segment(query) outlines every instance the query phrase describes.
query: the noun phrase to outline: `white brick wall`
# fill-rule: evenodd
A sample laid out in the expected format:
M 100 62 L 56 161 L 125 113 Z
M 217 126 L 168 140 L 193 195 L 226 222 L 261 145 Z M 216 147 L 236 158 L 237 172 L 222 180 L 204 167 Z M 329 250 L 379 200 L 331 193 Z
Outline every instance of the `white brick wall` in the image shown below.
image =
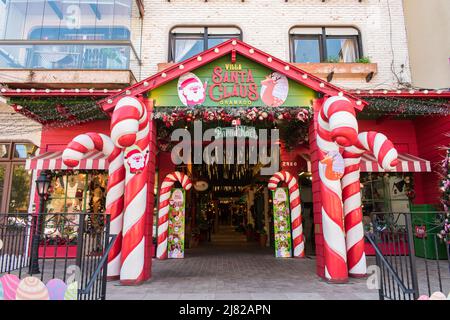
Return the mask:
M 361 30 L 364 56 L 369 56 L 372 62 L 378 63 L 378 73 L 368 85 L 364 79 L 337 79 L 332 82 L 344 88 L 396 88 L 397 81 L 391 70 L 391 64 L 403 82 L 410 82 L 409 60 L 402 4 L 402 0 L 361 0 L 353 0 L 289 0 L 286 4 L 285 0 L 228 0 L 173 0 L 145 0 L 145 15 L 143 25 L 142 54 L 143 65 L 141 71 L 135 62 L 132 63 L 134 75 L 142 79 L 157 72 L 157 63 L 167 62 L 169 32 L 172 27 L 185 24 L 194 25 L 236 25 L 242 29 L 244 41 L 281 59 L 289 61 L 289 29 L 294 26 L 309 25 L 354 26 Z M 388 8 L 389 1 L 391 12 L 392 34 L 392 50 L 390 38 L 390 22 Z M 135 23 L 134 35 L 140 35 L 139 23 Z M 137 9 L 134 16 L 138 17 Z

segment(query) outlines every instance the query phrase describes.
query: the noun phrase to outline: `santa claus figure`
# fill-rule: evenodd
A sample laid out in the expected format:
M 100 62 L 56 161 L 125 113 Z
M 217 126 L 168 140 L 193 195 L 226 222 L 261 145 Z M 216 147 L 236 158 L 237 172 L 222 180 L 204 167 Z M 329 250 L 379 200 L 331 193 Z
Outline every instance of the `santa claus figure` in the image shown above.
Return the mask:
M 207 82 L 203 84 L 198 77 L 193 74 L 187 77 L 179 83 L 179 87 L 178 88 L 179 92 L 179 96 L 184 105 L 191 107 L 202 104 L 205 100 L 206 96 L 206 92 Z
M 126 153 L 125 159 L 130 173 L 135 174 L 142 172 L 145 166 L 147 161 L 148 153 L 144 155 L 140 150 L 136 149 L 133 149 Z

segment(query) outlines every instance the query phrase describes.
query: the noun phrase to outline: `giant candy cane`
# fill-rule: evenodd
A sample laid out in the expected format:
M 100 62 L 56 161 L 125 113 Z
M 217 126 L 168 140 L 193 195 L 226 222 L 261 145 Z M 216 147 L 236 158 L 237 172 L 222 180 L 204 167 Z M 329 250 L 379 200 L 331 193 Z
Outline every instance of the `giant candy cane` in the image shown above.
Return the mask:
M 168 253 L 167 254 L 168 223 L 169 201 L 170 196 L 170 192 L 175 182 L 180 182 L 183 189 L 188 190 L 193 186 L 188 176 L 183 173 L 177 171 L 167 175 L 163 181 L 161 185 L 160 195 L 159 200 L 158 223 L 157 253 L 156 256 L 159 259 L 167 259 Z
M 373 153 L 383 169 L 389 171 L 394 169 L 398 161 L 397 159 L 398 155 L 393 143 L 383 134 L 371 131 L 358 134 L 358 142 L 354 146 L 346 147 L 343 154 L 345 166 L 345 171 L 342 180 L 342 191 L 345 220 L 347 254 L 349 275 L 355 277 L 361 277 L 366 275 L 366 261 L 364 249 L 364 232 L 362 222 L 362 214 L 360 188 L 360 163 L 362 154 L 368 152 Z
M 106 204 L 106 214 L 109 214 L 111 219 L 110 226 L 110 233 L 118 235 L 108 256 L 108 271 L 107 275 L 110 280 L 118 278 L 120 273 L 122 234 L 123 202 L 125 174 L 125 170 L 123 164 L 123 154 L 121 149 L 116 147 L 107 135 L 90 132 L 75 137 L 67 146 L 63 153 L 62 157 L 64 164 L 70 167 L 76 167 L 87 152 L 94 150 L 101 151 L 108 159 L 109 164 L 108 173 L 109 174 L 107 187 Z
M 288 184 L 291 216 L 292 233 L 293 237 L 294 257 L 305 257 L 304 248 L 304 240 L 302 224 L 301 208 L 300 203 L 301 203 L 298 183 L 296 178 L 286 171 L 282 171 L 276 173 L 270 178 L 268 186 L 269 190 L 275 190 L 279 182 L 283 181 Z
M 146 223 L 148 171 L 146 166 L 140 173 L 134 174 L 126 171 L 125 186 L 125 209 L 123 221 L 123 234 L 120 279 L 123 284 L 137 284 L 145 280 L 145 272 L 144 268 L 145 256 L 145 246 L 146 242 L 145 233 Z M 118 101 L 111 118 L 111 137 L 115 145 L 122 148 L 133 146 L 137 146 L 146 156 L 148 161 L 149 143 L 149 120 L 146 107 L 139 99 L 132 97 L 124 97 Z
M 322 227 L 324 239 L 325 276 L 328 280 L 338 282 L 345 282 L 348 278 L 346 247 L 344 227 L 344 222 L 341 185 L 339 177 L 330 176 L 327 172 L 327 156 L 329 152 L 339 153 L 339 146 L 345 147 L 353 145 L 358 142 L 358 127 L 354 109 L 352 105 L 348 99 L 344 97 L 331 97 L 325 101 L 318 115 L 317 140 L 317 144 L 319 149 L 319 170 L 322 208 Z

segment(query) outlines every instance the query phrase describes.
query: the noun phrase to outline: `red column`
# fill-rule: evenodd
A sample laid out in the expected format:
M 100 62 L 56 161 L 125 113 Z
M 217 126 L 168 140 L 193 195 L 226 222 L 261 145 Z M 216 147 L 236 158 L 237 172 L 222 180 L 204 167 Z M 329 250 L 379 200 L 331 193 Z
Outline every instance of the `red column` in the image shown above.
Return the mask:
M 156 142 L 157 134 L 156 124 L 154 120 L 150 120 L 149 135 L 149 153 L 150 155 L 148 165 L 147 205 L 145 228 L 145 250 L 144 273 L 144 279 L 147 280 L 151 278 L 151 274 L 153 251 L 153 225 L 155 201 L 154 191 L 155 183 L 155 177 L 157 157 L 157 146 Z M 146 103 L 149 114 L 152 114 L 153 104 L 153 100 L 147 100 Z
M 314 112 L 314 120 L 310 122 L 309 133 L 310 151 L 311 161 L 312 183 L 313 202 L 314 224 L 315 241 L 316 251 L 316 274 L 325 279 L 325 272 L 324 251 L 323 242 L 324 240 L 322 230 L 322 217 L 321 208 L 322 206 L 320 189 L 318 168 L 319 156 L 319 151 L 316 143 L 317 125 L 317 119 L 320 108 L 323 102 L 323 99 L 316 99 L 313 106 Z

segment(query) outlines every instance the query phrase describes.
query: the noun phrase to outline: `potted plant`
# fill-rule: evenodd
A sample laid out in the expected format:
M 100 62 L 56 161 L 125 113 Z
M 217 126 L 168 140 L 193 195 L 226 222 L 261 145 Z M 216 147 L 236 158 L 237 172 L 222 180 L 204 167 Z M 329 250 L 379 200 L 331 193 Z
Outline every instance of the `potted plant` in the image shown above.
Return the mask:
M 268 236 L 266 231 L 264 227 L 261 231 L 260 229 L 259 238 L 259 242 L 261 247 L 266 247 L 267 240 Z
M 253 236 L 254 230 L 253 224 L 249 223 L 248 225 L 247 223 L 246 229 L 246 233 L 247 241 L 251 241 L 253 240 Z

